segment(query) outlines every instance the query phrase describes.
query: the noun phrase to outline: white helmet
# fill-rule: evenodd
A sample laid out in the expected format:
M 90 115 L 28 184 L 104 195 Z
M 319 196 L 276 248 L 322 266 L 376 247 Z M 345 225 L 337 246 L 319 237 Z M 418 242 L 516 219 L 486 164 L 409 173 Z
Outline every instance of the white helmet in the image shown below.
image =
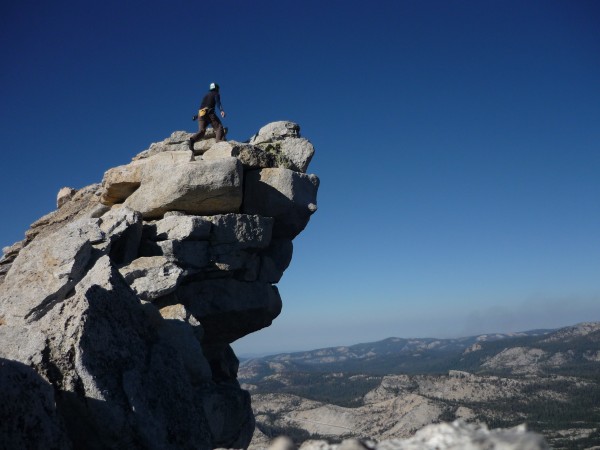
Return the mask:
M 217 90 L 219 89 L 219 85 L 218 84 L 213 82 L 213 83 L 210 84 L 209 89 L 212 90 Z

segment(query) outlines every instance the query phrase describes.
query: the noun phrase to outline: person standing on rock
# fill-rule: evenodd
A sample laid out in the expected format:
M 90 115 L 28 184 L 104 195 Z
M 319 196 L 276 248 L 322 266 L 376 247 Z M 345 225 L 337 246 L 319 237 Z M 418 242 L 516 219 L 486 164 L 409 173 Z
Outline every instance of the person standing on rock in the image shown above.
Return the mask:
M 224 131 L 223 126 L 219 118 L 215 112 L 215 108 L 219 108 L 221 117 L 225 118 L 226 114 L 222 106 L 220 96 L 220 89 L 218 83 L 211 83 L 209 87 L 209 91 L 204 97 L 201 103 L 198 115 L 199 131 L 188 140 L 190 150 L 193 150 L 194 143 L 201 139 L 204 135 L 209 122 L 215 131 L 217 142 L 224 140 Z

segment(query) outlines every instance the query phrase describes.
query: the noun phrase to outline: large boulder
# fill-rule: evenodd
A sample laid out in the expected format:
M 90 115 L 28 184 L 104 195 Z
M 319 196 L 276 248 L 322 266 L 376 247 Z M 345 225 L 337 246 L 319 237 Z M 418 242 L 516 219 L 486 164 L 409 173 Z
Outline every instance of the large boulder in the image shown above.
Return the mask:
M 205 240 L 209 238 L 212 222 L 205 217 L 184 215 L 178 216 L 172 215 L 168 215 L 161 220 L 148 223 L 144 228 L 144 238 L 155 241 L 168 240 Z
M 217 279 L 195 282 L 181 286 L 177 291 L 177 296 L 195 318 L 199 320 L 204 329 L 206 342 L 223 342 L 230 343 L 248 334 L 268 326 L 281 312 L 282 302 L 277 288 L 267 283 L 253 282 L 245 282 L 232 279 Z
M 25 364 L 0 358 L 0 430 L 1 442 L 0 447 L 4 449 L 70 449 L 71 445 L 65 434 L 64 425 L 60 417 L 57 413 L 54 394 L 51 384 L 43 378 L 34 370 Z M 21 420 L 14 420 L 15 416 Z
M 172 210 L 183 211 L 190 214 L 205 215 L 234 212 L 238 211 L 242 201 L 242 183 L 243 179 L 242 166 L 239 160 L 235 158 L 225 158 L 216 160 L 175 163 L 169 167 L 155 166 L 150 170 L 146 170 L 140 187 L 124 201 L 124 205 L 140 212 L 145 219 L 153 219 L 160 218 L 168 211 Z
M 157 311 L 153 320 L 146 319 L 152 311 L 145 309 L 123 279 L 112 266 L 108 256 L 99 259 L 77 286 L 73 295 L 51 308 L 34 322 L 29 324 L 27 333 L 21 333 L 22 345 L 26 345 L 33 330 L 46 336 L 38 358 L 37 370 L 54 385 L 58 412 L 65 422 L 68 435 L 75 448 L 211 448 L 211 439 L 203 409 L 189 395 L 195 391 L 190 384 L 183 360 L 177 349 L 157 339 L 157 333 L 162 323 Z M 20 354 L 3 352 L 2 357 L 18 360 Z M 0 338 L 4 338 L 10 327 L 1 326 Z
M 217 215 L 211 218 L 213 225 L 210 238 L 209 257 L 211 265 L 216 270 L 213 274 L 227 274 L 241 281 L 254 281 L 258 279 L 262 254 L 267 251 L 271 243 L 273 224 L 273 218 L 255 215 L 235 214 Z
M 7 324 L 15 324 L 34 320 L 56 304 L 62 301 L 83 277 L 92 257 L 92 244 L 104 241 L 104 234 L 99 227 L 97 219 L 81 219 L 48 236 L 36 239 L 19 253 L 5 279 L 0 294 L 0 315 Z
M 300 137 L 300 127 L 296 123 L 285 121 L 271 123 L 261 128 L 250 140 L 250 144 L 259 148 L 269 154 L 273 155 L 275 162 L 274 167 L 286 168 L 292 170 L 305 173 L 314 154 L 314 146 L 306 139 Z
M 280 143 L 279 150 L 284 157 L 290 162 L 290 169 L 304 173 L 306 172 L 314 154 L 314 147 L 306 138 L 290 138 L 284 140 Z
M 174 291 L 179 283 L 183 270 L 163 256 L 152 256 L 148 257 L 141 257 L 119 270 L 125 280 L 137 294 L 140 299 L 150 301 L 166 295 Z
M 317 210 L 316 197 L 320 179 L 314 175 L 308 175 L 281 168 L 271 168 L 258 171 L 250 171 L 246 174 L 244 203 L 241 211 L 247 214 L 257 214 L 275 218 L 273 233 L 274 237 L 284 237 L 292 239 L 306 227 L 311 215 Z
M 129 164 L 110 169 L 105 172 L 102 184 L 103 189 L 101 195 L 101 202 L 106 205 L 111 205 L 122 202 L 129 196 L 138 189 L 141 184 L 144 168 L 148 161 L 144 160 L 142 161 L 136 161 Z
M 162 170 L 169 174 L 176 166 L 187 163 L 193 160 L 193 154 L 188 150 L 186 151 L 180 151 L 160 152 L 144 158 L 132 161 L 131 163 L 113 168 L 105 172 L 102 183 L 101 202 L 106 205 L 112 205 L 117 203 L 121 203 L 138 189 L 146 177 L 151 177 Z
M 250 144 L 256 145 L 280 140 L 291 137 L 292 138 L 300 137 L 300 128 L 298 124 L 288 121 L 276 121 L 268 124 L 262 127 L 250 140 Z
M 217 215 L 212 217 L 213 226 L 211 232 L 211 239 L 213 243 L 222 244 L 236 244 L 241 248 L 265 248 L 270 244 L 272 235 L 273 221 L 272 217 L 265 217 L 258 215 L 234 214 L 228 214 L 224 215 Z

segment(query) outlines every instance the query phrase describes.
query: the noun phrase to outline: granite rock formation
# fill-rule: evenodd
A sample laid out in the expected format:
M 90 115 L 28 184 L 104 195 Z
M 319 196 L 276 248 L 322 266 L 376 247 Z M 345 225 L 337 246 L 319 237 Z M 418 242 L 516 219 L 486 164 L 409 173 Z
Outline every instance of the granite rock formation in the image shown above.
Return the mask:
M 0 264 L 0 401 L 0 433 L 11 448 L 141 448 L 145 449 L 247 447 L 255 427 L 248 393 L 237 382 L 238 361 L 229 344 L 272 323 L 283 305 L 276 285 L 292 259 L 293 239 L 304 229 L 315 210 L 319 178 L 305 173 L 314 151 L 309 141 L 300 137 L 298 124 L 280 121 L 263 127 L 248 143 L 230 142 L 215 143 L 210 134 L 190 152 L 186 141 L 192 134 L 179 131 L 135 156 L 131 163 L 108 170 L 101 183 L 75 190 L 63 187 L 57 199 L 58 209 L 36 221 L 26 233 L 24 240 L 5 249 Z

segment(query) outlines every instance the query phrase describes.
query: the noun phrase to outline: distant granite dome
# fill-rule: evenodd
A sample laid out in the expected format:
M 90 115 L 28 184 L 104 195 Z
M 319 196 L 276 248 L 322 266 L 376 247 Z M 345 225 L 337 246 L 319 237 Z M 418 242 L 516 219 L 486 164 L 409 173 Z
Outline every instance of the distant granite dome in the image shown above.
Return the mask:
M 216 141 L 209 135 L 191 151 L 186 145 L 191 133 L 177 132 L 134 157 L 131 163 L 108 170 L 101 183 L 77 190 L 62 188 L 57 199 L 58 209 L 33 223 L 24 240 L 5 249 L 0 264 L 0 431 L 5 448 L 84 448 L 205 449 L 248 446 L 255 428 L 249 396 L 237 382 L 238 361 L 230 345 L 233 341 L 271 324 L 281 311 L 282 302 L 276 284 L 292 260 L 293 240 L 306 226 L 317 205 L 318 176 L 305 174 L 314 152 L 312 144 L 300 136 L 298 124 L 277 121 L 262 128 L 248 143 Z

